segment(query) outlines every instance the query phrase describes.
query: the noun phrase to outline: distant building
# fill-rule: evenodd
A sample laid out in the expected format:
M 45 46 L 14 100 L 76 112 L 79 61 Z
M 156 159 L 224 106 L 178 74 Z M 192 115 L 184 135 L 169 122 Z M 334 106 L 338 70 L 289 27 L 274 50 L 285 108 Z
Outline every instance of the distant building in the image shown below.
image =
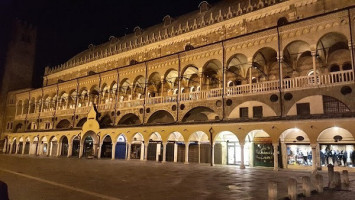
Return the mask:
M 4 72 L 1 78 L 0 103 L 0 137 L 2 139 L 1 134 L 6 129 L 2 129 L 7 126 L 7 122 L 10 122 L 9 126 L 12 127 L 14 120 L 14 115 L 13 114 L 6 105 L 14 105 L 16 100 L 14 93 L 10 93 L 7 97 L 8 92 L 13 91 L 19 92 L 24 91 L 23 88 L 31 88 L 32 86 L 33 74 L 35 57 L 36 45 L 36 36 L 37 32 L 36 27 L 26 22 L 17 19 L 13 22 L 11 32 L 11 39 L 8 45 L 8 49 L 6 57 Z
M 150 160 L 166 162 L 204 163 L 258 166 L 310 169 L 314 170 L 329 163 L 339 167 L 353 167 L 355 158 L 354 145 L 355 130 L 354 41 L 354 30 L 355 10 L 351 1 L 315 0 L 225 0 L 213 5 L 202 2 L 197 11 L 175 18 L 166 15 L 161 24 L 145 29 L 136 26 L 133 33 L 122 38 L 110 37 L 108 42 L 97 46 L 93 45 L 61 65 L 46 68 L 42 88 L 12 94 L 15 100 L 8 103 L 9 107 L 14 107 L 13 112 L 7 114 L 13 125 L 6 127 L 4 152 L 15 154 L 25 154 L 47 156 L 66 156 Z

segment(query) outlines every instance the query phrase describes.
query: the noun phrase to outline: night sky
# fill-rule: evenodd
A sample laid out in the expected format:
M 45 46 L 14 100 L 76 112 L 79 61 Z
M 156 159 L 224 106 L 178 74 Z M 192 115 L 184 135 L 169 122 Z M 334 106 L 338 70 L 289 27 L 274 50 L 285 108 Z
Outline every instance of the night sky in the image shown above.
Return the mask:
M 97 45 L 108 41 L 109 36 L 114 36 L 119 37 L 132 32 L 135 26 L 139 26 L 144 29 L 146 27 L 161 23 L 164 16 L 169 14 L 172 18 L 198 9 L 198 5 L 203 0 L 94 0 L 0 0 L 0 67 L 3 71 L 4 60 L 10 36 L 10 32 L 11 22 L 17 18 L 28 21 L 37 27 L 37 47 L 33 87 L 41 87 L 43 73 L 45 66 L 54 66 L 63 63 L 78 53 L 86 49 L 90 43 Z M 219 0 L 209 0 L 210 5 Z

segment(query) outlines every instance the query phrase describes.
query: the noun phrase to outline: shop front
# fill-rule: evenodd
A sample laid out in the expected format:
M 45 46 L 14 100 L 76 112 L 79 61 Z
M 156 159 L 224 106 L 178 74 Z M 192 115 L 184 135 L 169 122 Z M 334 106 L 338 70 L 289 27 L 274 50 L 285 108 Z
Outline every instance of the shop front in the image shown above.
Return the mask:
M 273 167 L 274 165 L 274 158 L 272 141 L 270 137 L 259 137 L 261 138 L 255 137 L 253 140 L 253 150 L 254 148 L 253 157 L 253 162 L 254 166 Z

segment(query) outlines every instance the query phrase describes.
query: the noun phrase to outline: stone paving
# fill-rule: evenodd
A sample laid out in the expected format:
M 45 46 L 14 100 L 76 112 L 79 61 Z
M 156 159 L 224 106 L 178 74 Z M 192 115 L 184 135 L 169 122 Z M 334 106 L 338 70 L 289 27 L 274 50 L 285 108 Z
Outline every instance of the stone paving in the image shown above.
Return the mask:
M 51 199 L 76 199 L 153 199 L 267 199 L 267 191 L 268 181 L 273 180 L 278 182 L 279 199 L 287 196 L 287 181 L 289 177 L 296 178 L 299 184 L 298 192 L 301 192 L 301 176 L 310 176 L 311 172 L 283 170 L 276 172 L 269 168 L 249 168 L 242 170 L 237 166 L 215 166 L 192 164 L 187 165 L 178 163 L 162 163 L 138 161 L 105 160 L 68 158 L 57 158 L 22 156 L 6 155 L 0 154 L 0 179 L 8 184 L 10 200 Z M 350 173 L 351 191 L 327 192 L 321 195 L 317 195 L 306 199 L 355 199 L 355 173 Z M 319 172 L 325 176 L 323 182 L 327 183 L 326 172 Z

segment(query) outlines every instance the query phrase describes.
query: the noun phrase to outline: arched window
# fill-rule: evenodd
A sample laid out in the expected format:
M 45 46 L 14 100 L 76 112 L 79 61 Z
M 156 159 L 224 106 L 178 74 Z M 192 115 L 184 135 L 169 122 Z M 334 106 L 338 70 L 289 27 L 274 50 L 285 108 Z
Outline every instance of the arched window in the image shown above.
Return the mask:
M 191 44 L 187 44 L 185 47 L 185 51 L 188 51 L 194 49 L 194 48 Z
M 335 72 L 340 71 L 340 67 L 338 65 L 334 64 L 330 67 L 330 72 Z
M 323 104 L 324 112 L 325 114 L 330 113 L 339 113 L 350 112 L 350 109 L 342 102 L 335 98 L 328 96 L 323 96 Z

